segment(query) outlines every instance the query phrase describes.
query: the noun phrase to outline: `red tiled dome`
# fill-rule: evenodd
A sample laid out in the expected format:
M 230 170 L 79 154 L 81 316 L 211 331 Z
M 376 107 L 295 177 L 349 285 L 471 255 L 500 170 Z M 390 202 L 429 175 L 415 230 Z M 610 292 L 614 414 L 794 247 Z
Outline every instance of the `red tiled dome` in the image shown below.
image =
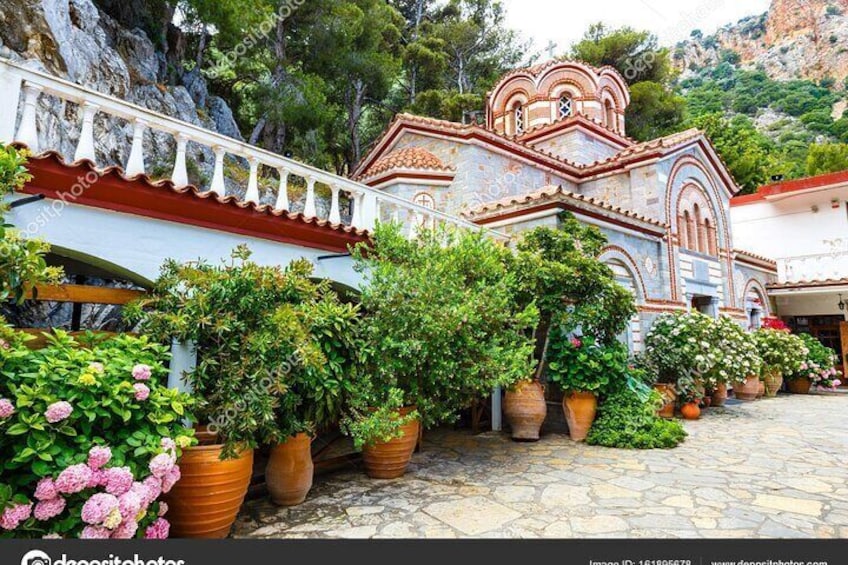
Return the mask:
M 429 151 L 425 149 L 416 147 L 409 147 L 396 150 L 389 153 L 375 162 L 372 166 L 367 169 L 364 176 L 373 176 L 390 170 L 399 169 L 433 170 L 444 171 L 448 169 L 441 160 Z

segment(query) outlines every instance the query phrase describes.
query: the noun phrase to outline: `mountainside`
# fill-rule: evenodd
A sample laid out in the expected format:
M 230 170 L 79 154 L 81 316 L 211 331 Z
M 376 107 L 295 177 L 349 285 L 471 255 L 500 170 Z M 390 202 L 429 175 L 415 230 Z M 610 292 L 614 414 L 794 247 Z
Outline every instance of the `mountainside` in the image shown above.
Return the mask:
M 137 104 L 158 112 L 242 139 L 228 104 L 222 99 L 208 94 L 205 80 L 192 73 L 176 77 L 166 76 L 169 70 L 165 56 L 142 30 L 126 28 L 104 12 L 91 0 L 1 0 L 0 5 L 0 55 L 99 91 Z M 73 155 L 79 133 L 80 116 L 76 105 L 60 103 L 56 98 L 42 96 L 40 100 L 39 127 L 44 146 L 59 147 L 64 155 Z M 95 139 L 100 165 L 125 163 L 132 135 L 132 126 L 100 114 L 95 121 Z M 145 153 L 150 173 L 166 177 L 172 167 L 175 144 L 170 135 L 148 133 L 145 137 Z M 197 183 L 210 172 L 214 159 L 211 150 L 189 146 L 190 174 Z
M 710 37 L 693 30 L 692 38 L 679 44 L 674 52 L 674 64 L 686 79 L 704 68 L 718 65 L 723 59 L 723 52 L 731 51 L 737 54 L 739 65 L 744 68 L 762 70 L 771 78 L 779 80 L 808 79 L 817 81 L 833 79 L 838 88 L 843 88 L 845 79 L 848 75 L 848 0 L 773 0 L 767 13 L 742 19 L 737 23 L 723 27 Z

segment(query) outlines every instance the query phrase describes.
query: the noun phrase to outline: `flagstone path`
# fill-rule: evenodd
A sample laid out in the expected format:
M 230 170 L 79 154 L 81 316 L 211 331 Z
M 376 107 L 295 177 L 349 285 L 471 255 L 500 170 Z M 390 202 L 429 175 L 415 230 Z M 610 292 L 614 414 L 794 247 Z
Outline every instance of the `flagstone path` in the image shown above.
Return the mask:
M 832 395 L 789 396 L 708 410 L 701 420 L 684 424 L 691 437 L 678 449 L 646 451 L 613 450 L 577 444 L 560 435 L 545 435 L 539 443 L 515 443 L 499 433 L 428 432 L 424 452 L 416 455 L 406 477 L 389 481 L 373 481 L 356 469 L 318 477 L 305 504 L 284 510 L 263 499 L 248 503 L 237 521 L 233 536 L 257 538 L 443 538 L 466 537 L 503 538 L 673 537 L 692 538 L 727 538 L 848 537 L 848 394 Z

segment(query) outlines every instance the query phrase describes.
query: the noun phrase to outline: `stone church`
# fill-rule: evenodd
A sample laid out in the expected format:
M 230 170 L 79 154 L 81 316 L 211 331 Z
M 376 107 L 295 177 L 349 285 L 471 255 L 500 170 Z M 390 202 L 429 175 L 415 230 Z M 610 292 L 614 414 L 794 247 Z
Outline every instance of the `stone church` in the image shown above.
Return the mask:
M 603 230 L 610 243 L 600 258 L 614 270 L 620 282 L 634 292 L 639 310 L 627 335 L 633 350 L 638 351 L 655 316 L 661 312 L 694 309 L 713 315 L 726 314 L 749 326 L 758 326 L 760 318 L 772 314 L 765 287 L 777 278 L 774 261 L 734 248 L 729 215 L 729 200 L 740 189 L 704 133 L 693 129 L 644 143 L 627 138 L 625 112 L 631 100 L 625 80 L 611 67 L 595 68 L 576 61 L 555 61 L 507 73 L 487 96 L 484 123 L 464 124 L 404 114 L 398 115 L 354 173 L 358 181 L 441 211 L 462 215 L 479 224 L 511 235 L 538 226 L 556 226 L 563 210 Z

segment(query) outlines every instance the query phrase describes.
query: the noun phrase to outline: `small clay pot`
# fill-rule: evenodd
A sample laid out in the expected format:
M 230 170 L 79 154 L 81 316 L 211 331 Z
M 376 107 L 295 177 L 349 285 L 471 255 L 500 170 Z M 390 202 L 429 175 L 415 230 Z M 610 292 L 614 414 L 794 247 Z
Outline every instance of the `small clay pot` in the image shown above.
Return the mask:
M 667 419 L 673 419 L 674 417 L 675 407 L 677 399 L 677 395 L 673 385 L 662 383 L 655 383 L 653 386 L 654 390 L 660 393 L 663 400 L 663 405 L 657 413 L 659 417 Z
M 537 441 L 540 436 L 540 429 L 546 417 L 547 409 L 543 386 L 538 381 L 530 380 L 517 383 L 512 389 L 506 392 L 504 400 L 504 414 L 511 430 L 511 436 L 513 440 L 522 441 Z
M 266 470 L 266 482 L 272 501 L 276 504 L 282 506 L 292 506 L 300 504 L 305 500 L 312 486 L 314 469 L 311 452 L 311 437 L 305 433 L 300 433 L 277 445 L 272 448 L 269 461 Z
M 776 396 L 778 392 L 782 387 L 784 379 L 781 373 L 775 371 L 766 372 L 764 383 L 766 397 L 772 398 Z
M 572 440 L 577 441 L 584 441 L 588 435 L 590 429 L 595 419 L 597 411 L 597 398 L 592 392 L 570 392 L 564 396 L 562 404 L 565 417 L 569 430 L 569 434 Z
M 420 426 L 420 419 L 414 419 L 401 426 L 400 430 L 403 435 L 387 442 L 379 442 L 365 445 L 363 449 L 363 460 L 366 472 L 369 477 L 377 479 L 394 479 L 404 475 L 411 459 L 419 438 Z M 414 411 L 416 407 L 404 407 L 397 412 L 401 416 L 405 416 Z
M 695 420 L 699 419 L 701 414 L 701 410 L 697 402 L 690 402 L 682 405 L 680 410 L 682 415 L 684 419 L 689 420 Z
M 724 406 L 726 401 L 728 397 L 727 385 L 723 383 L 716 385 L 716 388 L 712 391 L 711 401 L 711 405 L 716 407 L 720 407 Z
M 703 398 L 701 402 L 701 407 L 704 408 L 709 408 L 712 404 L 712 393 L 710 390 L 710 393 L 706 394 Z
M 812 386 L 812 381 L 808 378 L 795 378 L 787 381 L 787 387 L 790 393 L 797 394 L 809 394 Z
M 757 376 L 750 376 L 743 382 L 738 382 L 734 384 L 733 389 L 735 398 L 744 401 L 753 401 L 757 399 L 759 387 L 761 382 Z

